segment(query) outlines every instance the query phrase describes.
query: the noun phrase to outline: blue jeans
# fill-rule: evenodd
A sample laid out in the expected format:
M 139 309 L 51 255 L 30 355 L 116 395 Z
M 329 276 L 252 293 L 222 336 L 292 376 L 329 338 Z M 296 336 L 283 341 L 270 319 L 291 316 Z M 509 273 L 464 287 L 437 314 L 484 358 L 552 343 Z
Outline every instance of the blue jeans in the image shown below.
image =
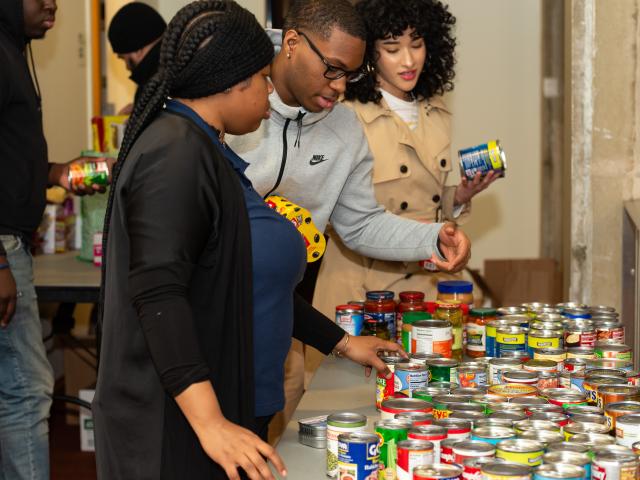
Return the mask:
M 33 283 L 32 258 L 19 237 L 2 235 L 0 239 L 7 253 L 7 259 L 17 286 L 18 297 L 15 314 L 6 329 L 0 328 L 0 480 L 39 480 L 49 479 L 48 419 L 52 400 L 53 374 L 42 339 L 42 332 L 35 290 Z

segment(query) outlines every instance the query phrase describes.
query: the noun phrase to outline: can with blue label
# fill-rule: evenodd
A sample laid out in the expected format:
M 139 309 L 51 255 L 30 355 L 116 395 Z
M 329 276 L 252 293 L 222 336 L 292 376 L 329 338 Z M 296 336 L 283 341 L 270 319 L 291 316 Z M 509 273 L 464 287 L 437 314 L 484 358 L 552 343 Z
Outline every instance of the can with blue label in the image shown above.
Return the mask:
M 509 351 L 519 351 L 526 352 L 526 338 L 527 336 L 525 328 L 513 326 L 503 327 L 497 329 L 496 334 L 496 349 L 497 357 L 502 357 L 504 352 Z
M 338 436 L 338 479 L 366 480 L 370 478 L 377 478 L 377 474 L 379 467 L 379 439 L 378 435 L 369 433 L 345 433 Z
M 423 365 L 408 363 L 400 363 L 395 366 L 394 373 L 394 396 L 399 397 L 413 397 L 413 390 L 422 390 L 427 386 L 429 377 L 429 370 L 427 366 Z
M 362 330 L 364 321 L 363 307 L 356 305 L 347 305 L 342 305 L 336 306 L 336 324 L 352 336 L 359 336 Z
M 500 144 L 499 140 L 495 140 L 469 148 L 458 150 L 461 174 L 469 180 L 472 180 L 478 172 L 483 176 L 491 171 L 495 171 L 498 176 L 504 177 L 507 167 L 506 160 L 506 156 Z
M 550 451 L 543 456 L 543 464 L 567 464 L 582 467 L 585 471 L 585 476 L 580 480 L 591 480 L 591 458 L 586 453 L 582 453 L 567 451 Z
M 585 469 L 579 466 L 564 464 L 544 464 L 537 468 L 534 473 L 533 480 L 583 480 L 585 477 Z

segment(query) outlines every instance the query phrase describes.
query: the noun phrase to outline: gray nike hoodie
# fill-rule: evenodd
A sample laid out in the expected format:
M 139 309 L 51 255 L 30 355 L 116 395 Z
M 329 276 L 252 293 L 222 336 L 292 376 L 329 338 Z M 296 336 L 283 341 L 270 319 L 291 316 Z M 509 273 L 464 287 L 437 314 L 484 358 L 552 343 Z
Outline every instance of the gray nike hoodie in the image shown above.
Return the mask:
M 382 260 L 417 261 L 430 258 L 433 253 L 442 259 L 437 248 L 438 233 L 443 224 L 438 223 L 426 224 L 402 218 L 385 211 L 375 200 L 372 179 L 373 160 L 362 126 L 353 112 L 339 102 L 332 110 L 316 113 L 308 112 L 301 107 L 286 106 L 275 91 L 270 96 L 271 118 L 263 122 L 258 130 L 249 134 L 235 137 L 227 135 L 226 140 L 232 149 L 249 164 L 246 173 L 257 192 L 264 196 L 272 194 L 280 195 L 309 210 L 318 229 L 324 231 L 328 222 L 348 247 L 362 255 Z M 272 35 L 272 40 L 279 41 L 280 35 Z

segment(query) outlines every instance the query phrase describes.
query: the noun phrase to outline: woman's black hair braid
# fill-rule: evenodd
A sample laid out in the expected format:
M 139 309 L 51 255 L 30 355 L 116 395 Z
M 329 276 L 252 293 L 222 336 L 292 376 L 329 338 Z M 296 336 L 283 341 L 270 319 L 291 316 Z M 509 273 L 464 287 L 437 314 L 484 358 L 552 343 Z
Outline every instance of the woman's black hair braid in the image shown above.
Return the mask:
M 113 170 L 103 229 L 103 239 L 102 243 L 103 261 L 101 276 L 101 291 L 100 300 L 102 313 L 104 304 L 108 234 L 118 178 L 124 163 L 137 139 L 162 108 L 174 85 L 175 80 L 193 57 L 203 40 L 212 34 L 217 27 L 216 22 L 202 25 L 200 21 L 193 21 L 200 15 L 204 16 L 207 12 L 222 13 L 229 8 L 230 2 L 225 0 L 200 0 L 183 7 L 170 22 L 163 36 L 158 73 L 147 83 L 135 104 L 127 125 L 116 163 Z
M 364 63 L 370 73 L 359 82 L 348 84 L 344 97 L 348 100 L 357 100 L 363 103 L 372 102 L 379 103 L 382 97 L 380 93 L 375 71 L 375 66 L 379 58 L 375 45 L 376 40 L 384 39 L 390 35 L 400 37 L 407 28 L 412 27 L 424 40 L 427 52 L 424 68 L 412 93 L 416 98 L 427 100 L 435 95 L 440 95 L 453 89 L 456 41 L 453 31 L 456 21 L 455 17 L 449 12 L 448 7 L 438 0 L 407 0 L 400 2 L 393 0 L 361 0 L 356 5 L 357 11 L 363 16 L 367 29 L 367 44 Z

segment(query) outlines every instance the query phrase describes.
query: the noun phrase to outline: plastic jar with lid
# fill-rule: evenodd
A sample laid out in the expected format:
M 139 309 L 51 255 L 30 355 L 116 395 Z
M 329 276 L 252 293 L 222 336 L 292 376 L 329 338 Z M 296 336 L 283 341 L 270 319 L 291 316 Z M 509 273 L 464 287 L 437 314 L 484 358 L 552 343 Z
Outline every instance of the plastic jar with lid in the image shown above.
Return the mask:
M 463 316 L 460 301 L 450 301 L 448 302 L 438 301 L 435 318 L 443 320 L 447 320 L 451 323 L 452 327 L 453 342 L 452 345 L 452 358 L 460 360 L 462 359 L 462 348 Z
M 370 291 L 366 293 L 366 299 L 364 307 L 364 321 L 366 325 L 374 323 L 385 324 L 389 335 L 389 339 L 396 339 L 396 304 L 394 300 L 394 292 L 390 291 Z
M 396 335 L 398 343 L 402 343 L 403 321 L 403 316 L 405 312 L 422 311 L 427 311 L 424 303 L 425 295 L 423 292 L 415 291 L 405 291 L 399 293 L 400 302 L 398 303 L 396 313 Z
M 444 281 L 438 282 L 438 291 L 437 300 L 444 302 L 456 301 L 470 305 L 472 305 L 474 300 L 473 297 L 473 285 L 471 282 L 462 280 L 454 280 L 450 281 Z
M 486 355 L 486 322 L 497 319 L 497 310 L 489 308 L 477 308 L 471 309 L 465 323 L 466 337 L 467 341 L 465 350 L 467 355 L 474 358 L 483 357 Z
M 431 314 L 425 311 L 408 311 L 404 313 L 403 320 L 401 338 L 401 343 L 403 347 L 406 352 L 411 352 L 412 326 L 415 322 L 422 320 L 427 320 L 432 318 Z

